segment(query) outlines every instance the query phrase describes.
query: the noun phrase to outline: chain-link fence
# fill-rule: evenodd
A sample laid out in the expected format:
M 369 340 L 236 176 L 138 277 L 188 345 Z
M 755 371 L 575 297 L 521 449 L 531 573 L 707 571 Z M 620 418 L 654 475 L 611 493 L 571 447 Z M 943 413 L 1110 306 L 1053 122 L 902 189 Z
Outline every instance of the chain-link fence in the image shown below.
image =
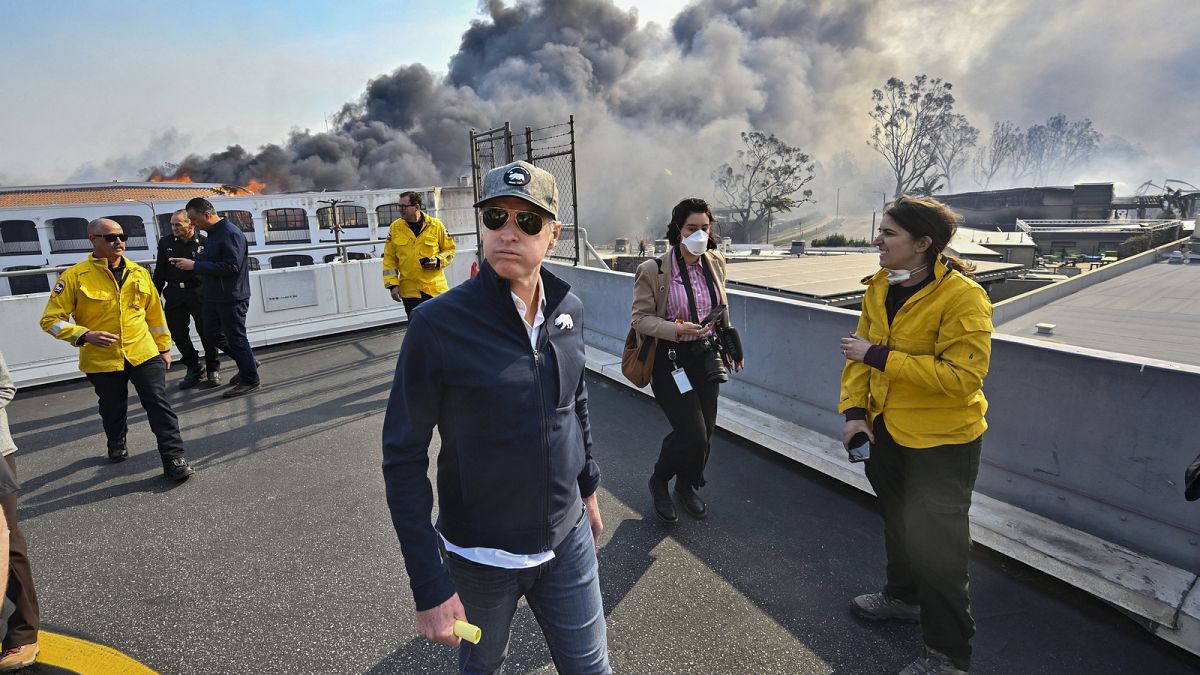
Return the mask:
M 574 121 L 572 115 L 568 122 L 535 129 L 527 126 L 523 133 L 514 135 L 511 124 L 482 132 L 470 131 L 472 149 L 473 183 L 476 201 L 481 197 L 483 177 L 489 170 L 516 160 L 524 160 L 549 172 L 555 177 L 559 193 L 558 221 L 564 224 L 557 244 L 547 257 L 554 260 L 579 264 L 581 249 L 577 219 L 577 204 Z

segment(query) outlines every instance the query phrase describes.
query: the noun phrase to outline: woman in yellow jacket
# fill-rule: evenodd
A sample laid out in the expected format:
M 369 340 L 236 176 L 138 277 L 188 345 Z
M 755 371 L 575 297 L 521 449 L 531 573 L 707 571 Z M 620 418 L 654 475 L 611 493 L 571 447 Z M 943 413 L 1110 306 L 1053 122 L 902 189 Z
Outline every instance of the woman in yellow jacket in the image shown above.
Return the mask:
M 901 673 L 955 673 L 968 671 L 975 625 L 970 612 L 968 591 L 969 529 L 968 511 L 979 466 L 987 405 L 981 387 L 989 367 L 992 307 L 986 292 L 969 277 L 974 267 L 943 253 L 958 224 L 955 214 L 934 198 L 901 197 L 888 207 L 873 245 L 879 248 L 881 271 L 863 281 L 868 285 L 856 333 L 840 340 L 845 359 L 838 410 L 845 415 L 843 441 L 848 449 L 867 439 L 870 443 L 865 468 L 884 520 L 888 581 L 882 592 L 855 597 L 851 609 L 868 620 L 897 619 L 921 622 L 926 652 Z

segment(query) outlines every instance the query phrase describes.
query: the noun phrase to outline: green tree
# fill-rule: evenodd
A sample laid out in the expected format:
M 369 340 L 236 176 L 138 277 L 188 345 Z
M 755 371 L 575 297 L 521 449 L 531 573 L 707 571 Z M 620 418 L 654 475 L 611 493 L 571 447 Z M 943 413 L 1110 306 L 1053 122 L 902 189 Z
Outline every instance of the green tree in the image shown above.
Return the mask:
M 810 156 L 798 148 L 789 145 L 775 136 L 756 131 L 740 133 L 746 148 L 738 150 L 734 161 L 720 166 L 712 174 L 718 202 L 732 213 L 727 233 L 734 242 L 746 243 L 764 240 L 771 214 L 791 210 L 800 204 L 812 201 L 812 190 L 804 188 L 813 178 L 814 165 Z

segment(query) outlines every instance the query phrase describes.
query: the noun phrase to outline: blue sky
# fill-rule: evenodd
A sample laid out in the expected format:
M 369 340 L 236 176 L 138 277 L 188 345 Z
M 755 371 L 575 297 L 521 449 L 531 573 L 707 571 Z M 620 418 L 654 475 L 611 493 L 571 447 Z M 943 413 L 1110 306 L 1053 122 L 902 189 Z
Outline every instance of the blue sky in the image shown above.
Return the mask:
M 290 128 L 324 129 L 325 117 L 361 94 L 367 81 L 406 63 L 420 63 L 443 73 L 471 19 L 480 17 L 477 0 L 317 2 L 239 2 L 216 0 L 204 3 L 0 0 L 0 121 L 0 184 L 60 182 L 84 164 L 100 165 L 117 157 L 152 160 L 160 153 L 210 152 L 238 142 L 252 149 L 266 142 L 281 142 Z M 651 2 L 617 1 L 618 6 L 638 8 L 641 19 L 665 22 L 685 3 L 681 0 Z

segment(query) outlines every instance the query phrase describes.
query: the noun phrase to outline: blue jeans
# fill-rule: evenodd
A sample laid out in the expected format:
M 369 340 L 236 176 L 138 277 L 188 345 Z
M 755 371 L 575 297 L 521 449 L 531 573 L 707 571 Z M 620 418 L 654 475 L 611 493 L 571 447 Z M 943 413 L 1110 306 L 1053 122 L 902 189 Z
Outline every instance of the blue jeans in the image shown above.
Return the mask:
M 237 364 L 240 383 L 246 385 L 258 384 L 260 380 L 251 346 L 248 340 L 245 324 L 248 311 L 249 299 L 236 302 L 224 303 L 207 302 L 203 304 L 202 320 L 203 328 L 209 335 L 210 341 L 215 345 L 220 338 L 222 332 L 228 344 L 228 352 Z
M 464 607 L 468 621 L 480 627 L 483 636 L 477 646 L 463 640 L 459 649 L 459 669 L 461 673 L 500 673 L 507 654 L 512 620 L 520 597 L 524 596 L 540 624 L 558 672 L 564 675 L 607 674 L 612 672 L 608 660 L 606 626 L 599 583 L 596 550 L 586 516 L 582 521 L 555 550 L 556 558 L 535 568 L 511 570 L 477 564 L 452 554 L 445 555 L 449 573 Z

